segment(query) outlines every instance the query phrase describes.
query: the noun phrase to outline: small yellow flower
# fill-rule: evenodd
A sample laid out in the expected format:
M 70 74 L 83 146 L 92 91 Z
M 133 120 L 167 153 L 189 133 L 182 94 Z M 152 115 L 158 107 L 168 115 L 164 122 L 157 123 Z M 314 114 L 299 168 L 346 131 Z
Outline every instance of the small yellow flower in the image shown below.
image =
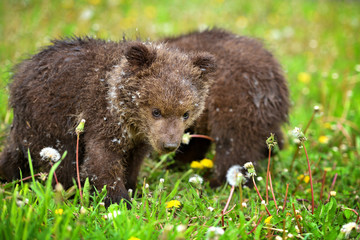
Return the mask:
M 307 183 L 309 182 L 310 178 L 309 176 L 305 176 L 303 179 L 304 182 Z
M 303 180 L 305 176 L 303 175 L 305 174 L 302 174 L 298 176 L 297 179 L 299 180 Z
M 135 237 L 131 237 L 127 240 L 141 240 L 139 238 Z
M 201 160 L 200 163 L 204 168 L 213 168 L 214 164 L 212 160 L 208 159 L 204 158 L 206 159 Z
M 304 72 L 300 72 L 298 75 L 298 81 L 302 82 L 306 84 L 310 82 L 311 78 L 311 75 L 308 73 Z
M 319 137 L 318 140 L 321 144 L 327 144 L 329 142 L 329 138 L 326 136 L 323 135 Z
M 203 169 L 205 167 L 198 161 L 192 161 L 190 165 L 191 168 L 199 169 Z
M 181 202 L 177 200 L 172 200 L 166 203 L 166 208 L 171 208 L 176 207 L 174 208 L 179 208 L 181 204 Z
M 63 213 L 63 209 L 60 208 L 55 210 L 55 214 L 60 215 L 64 214 Z
M 325 123 L 324 122 L 324 126 L 323 124 L 324 128 L 329 129 L 333 128 L 332 127 L 331 123 L 327 123 L 329 122 Z
M 264 222 L 264 223 L 269 224 L 270 224 L 272 217 L 273 216 L 270 216 L 266 218 Z
M 286 215 L 287 216 L 291 216 L 291 213 L 287 212 Z

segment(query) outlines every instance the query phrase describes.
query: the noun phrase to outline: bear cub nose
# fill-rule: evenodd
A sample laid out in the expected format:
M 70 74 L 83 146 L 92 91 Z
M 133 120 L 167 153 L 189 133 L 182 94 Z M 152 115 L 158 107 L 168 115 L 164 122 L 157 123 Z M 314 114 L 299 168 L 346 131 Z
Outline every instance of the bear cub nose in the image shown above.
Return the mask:
M 178 145 L 177 143 L 164 143 L 163 145 L 163 149 L 166 151 L 171 152 L 177 149 Z

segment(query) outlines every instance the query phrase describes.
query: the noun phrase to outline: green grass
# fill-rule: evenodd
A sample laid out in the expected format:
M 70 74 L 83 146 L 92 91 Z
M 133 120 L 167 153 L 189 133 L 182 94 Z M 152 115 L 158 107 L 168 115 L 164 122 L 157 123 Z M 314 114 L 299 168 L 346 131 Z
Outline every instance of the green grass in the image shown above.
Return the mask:
M 245 188 L 243 194 L 248 207 L 242 210 L 237 188 L 229 207 L 230 211 L 225 217 L 225 233 L 220 239 L 266 239 L 275 235 L 284 236 L 280 230 L 285 228 L 290 234 L 297 235 L 292 203 L 299 212 L 302 235 L 298 238 L 311 239 L 343 239 L 340 228 L 347 223 L 356 221 L 356 214 L 347 208 L 359 211 L 360 171 L 359 164 L 360 146 L 360 6 L 357 1 L 287 1 L 275 0 L 253 1 L 196 0 L 192 1 L 88 0 L 74 1 L 0 0 L 0 151 L 4 145 L 4 140 L 13 117 L 7 105 L 8 94 L 6 88 L 12 74 L 12 67 L 57 37 L 76 35 L 95 35 L 102 38 L 120 40 L 125 32 L 126 37 L 158 40 L 162 37 L 215 26 L 225 28 L 238 34 L 251 36 L 263 39 L 266 45 L 277 57 L 286 71 L 291 95 L 292 105 L 289 123 L 283 127 L 287 139 L 285 149 L 272 159 L 272 180 L 278 205 L 282 205 L 287 182 L 289 186 L 288 201 L 284 211 L 277 214 L 272 200 L 267 207 L 273 216 L 269 225 L 263 223 L 267 216 L 254 189 Z M 145 161 L 131 210 L 126 210 L 123 205 L 113 205 L 106 211 L 100 203 L 104 194 L 85 194 L 91 201 L 82 211 L 77 190 L 72 198 L 68 198 L 69 192 L 53 190 L 49 184 L 38 179 L 25 183 L 10 183 L 0 187 L 0 239 L 79 239 L 128 239 L 133 236 L 142 239 L 204 239 L 210 226 L 221 226 L 221 211 L 225 206 L 230 190 L 228 184 L 218 189 L 211 189 L 206 182 L 199 190 L 188 184 L 188 179 L 196 170 L 182 171 L 166 170 L 166 162 L 155 168 L 160 158 L 155 156 Z M 322 110 L 315 117 L 307 133 L 308 140 L 305 144 L 312 164 L 316 209 L 313 216 L 310 211 L 311 201 L 310 185 L 297 177 L 307 173 L 306 159 L 302 150 L 291 168 L 292 160 L 296 147 L 289 132 L 295 127 L 304 128 L 311 117 L 315 104 Z M 257 182 L 261 195 L 265 197 L 266 160 L 256 166 L 257 172 L 264 180 Z M 165 209 L 166 203 L 175 199 L 181 202 L 181 208 Z M 113 219 L 104 219 L 107 213 L 120 210 L 121 214 Z M 320 202 L 321 181 L 326 170 L 324 196 Z M 336 191 L 336 196 L 326 201 L 330 190 Z M 334 174 L 338 174 L 334 188 L 330 189 Z M 350 237 L 358 239 L 360 233 L 353 230 Z M 253 233 L 247 235 L 259 220 L 259 224 Z M 300 72 L 309 77 L 299 79 Z M 166 179 L 162 185 L 159 181 L 160 177 Z M 149 188 L 145 188 L 144 182 L 149 183 Z M 309 202 L 297 201 L 306 198 Z M 215 208 L 211 212 L 208 207 Z

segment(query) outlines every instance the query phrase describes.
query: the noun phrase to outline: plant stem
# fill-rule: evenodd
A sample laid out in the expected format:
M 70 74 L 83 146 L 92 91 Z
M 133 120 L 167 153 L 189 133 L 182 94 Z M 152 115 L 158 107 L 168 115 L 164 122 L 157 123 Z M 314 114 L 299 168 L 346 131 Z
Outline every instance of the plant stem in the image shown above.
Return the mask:
M 287 184 L 286 189 L 286 191 L 283 205 L 283 212 L 284 212 L 286 204 L 287 197 L 289 184 Z
M 77 137 L 76 154 L 76 163 L 77 177 L 78 185 L 80 194 L 81 202 L 83 199 L 81 187 L 80 177 L 79 170 L 79 155 L 78 157 L 79 153 L 79 137 L 80 133 L 77 133 Z
M 330 193 L 334 187 L 337 177 L 338 174 L 336 173 L 333 179 L 333 181 L 329 191 L 327 202 L 328 201 L 330 200 Z
M 268 199 L 268 184 L 270 169 L 271 153 L 271 147 L 269 147 L 269 151 L 268 162 L 267 168 L 266 183 L 266 202 L 268 205 L 269 200 Z
M 264 201 L 261 196 L 258 189 L 254 179 L 254 176 L 252 176 L 253 183 L 257 193 L 261 201 Z M 267 207 L 266 208 L 266 204 L 264 205 L 267 212 L 270 217 L 271 215 Z
M 54 170 L 54 177 L 57 185 L 59 183 L 55 172 Z M 51 161 L 50 162 L 51 167 L 53 167 L 53 165 Z
M 221 219 L 222 223 L 222 227 L 224 227 L 224 214 L 226 210 L 228 207 L 233 195 L 235 188 L 235 186 L 232 186 L 230 192 L 227 202 L 224 208 L 221 213 L 222 215 L 222 221 Z
M 193 134 L 189 136 L 192 138 L 202 138 L 207 139 L 214 142 L 214 139 L 212 137 L 205 135 L 197 134 Z
M 243 210 L 243 194 L 242 187 L 241 183 L 239 184 L 240 196 L 241 210 Z
M 273 189 L 271 177 L 271 172 L 269 172 L 269 179 L 270 187 L 272 194 L 274 202 L 276 209 L 277 211 L 278 209 L 278 208 L 276 200 Z
M 30 179 L 33 177 L 31 176 L 27 176 L 29 177 L 25 177 L 23 178 L 18 180 L 18 183 L 22 182 L 20 181 L 25 181 Z M 36 173 L 38 174 L 34 174 L 34 178 L 36 176 L 40 176 L 40 173 Z
M 322 200 L 323 194 L 324 184 L 325 186 L 326 175 L 327 171 L 325 169 L 324 172 L 322 180 L 322 183 L 320 195 L 320 202 Z
M 294 214 L 296 222 L 300 232 L 300 236 L 302 233 L 301 227 L 296 214 L 294 203 L 292 203 L 293 209 Z
M 304 149 L 307 160 L 309 173 L 310 181 L 311 190 L 312 200 L 312 214 L 314 214 L 314 195 L 313 184 L 311 170 L 310 163 L 308 155 L 304 142 L 302 144 Z
M 260 223 L 263 217 L 264 216 L 261 216 L 258 221 L 255 227 L 248 233 L 246 234 L 248 235 L 255 231 L 258 226 Z

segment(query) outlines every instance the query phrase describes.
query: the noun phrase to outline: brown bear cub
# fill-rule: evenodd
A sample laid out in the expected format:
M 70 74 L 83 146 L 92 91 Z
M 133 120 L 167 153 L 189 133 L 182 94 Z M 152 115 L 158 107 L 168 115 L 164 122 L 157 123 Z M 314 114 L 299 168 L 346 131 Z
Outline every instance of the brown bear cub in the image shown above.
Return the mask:
M 53 44 L 17 66 L 10 88 L 10 105 L 14 110 L 14 119 L 7 145 L 0 157 L 0 177 L 9 180 L 19 177 L 20 169 L 23 177 L 29 174 L 27 151 L 30 150 L 34 168 L 38 171 L 48 171 L 50 166 L 49 161 L 43 161 L 39 154 L 44 147 L 53 147 L 62 154 L 67 150 L 67 155 L 56 172 L 59 181 L 66 187 L 71 186 L 75 177 L 76 141 L 75 129 L 81 119 L 86 119 L 85 130 L 80 139 L 79 161 L 82 182 L 87 177 L 99 190 L 106 184 L 108 192 L 106 203 L 118 202 L 122 199 L 129 199 L 127 189 L 135 187 L 138 173 L 144 157 L 153 149 L 161 153 L 173 152 L 180 145 L 183 133 L 203 111 L 208 91 L 212 82 L 211 74 L 216 68 L 213 56 L 207 53 L 200 52 L 184 53 L 175 49 L 170 49 L 164 44 L 143 43 L 134 41 L 112 42 L 85 37 L 53 41 Z
M 173 46 L 187 52 L 198 51 L 205 51 L 213 54 L 216 58 L 218 68 L 215 74 L 215 81 L 211 88 L 206 103 L 206 108 L 203 114 L 189 130 L 196 133 L 210 135 L 216 142 L 215 178 L 211 183 L 216 186 L 225 181 L 226 172 L 231 166 L 237 164 L 241 165 L 249 161 L 255 162 L 266 157 L 268 153 L 266 141 L 271 132 L 275 134 L 281 148 L 283 144 L 283 139 L 280 127 L 288 119 L 289 101 L 287 84 L 280 65 L 271 53 L 265 49 L 259 41 L 248 37 L 240 36 L 218 29 L 196 32 L 174 38 L 164 39 L 168 46 Z M 176 159 L 184 162 L 203 158 L 210 145 L 209 140 L 197 139 L 191 139 L 189 146 L 182 146 L 177 153 Z

